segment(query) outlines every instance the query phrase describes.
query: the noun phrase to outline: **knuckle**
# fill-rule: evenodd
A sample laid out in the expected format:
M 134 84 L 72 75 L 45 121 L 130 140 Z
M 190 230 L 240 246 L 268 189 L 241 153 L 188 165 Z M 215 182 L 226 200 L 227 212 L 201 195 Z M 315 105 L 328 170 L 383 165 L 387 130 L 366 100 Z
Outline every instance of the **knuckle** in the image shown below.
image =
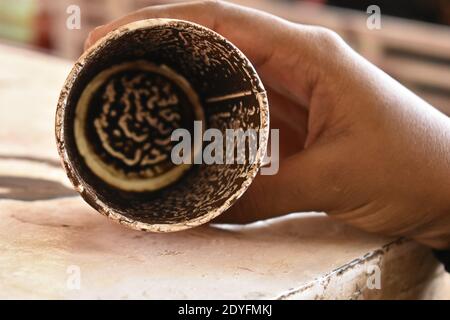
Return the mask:
M 222 0 L 204 0 L 203 3 L 206 7 L 212 10 L 220 10 L 223 5 L 224 5 Z
M 343 39 L 335 31 L 322 27 L 312 27 L 310 35 L 310 45 L 311 60 L 320 63 L 321 67 L 315 69 L 319 76 L 325 76 L 325 72 L 329 73 L 333 71 L 335 72 L 339 72 L 339 64 L 336 62 L 346 57 L 349 51 L 348 47 Z
M 324 45 L 330 48 L 338 47 L 343 41 L 342 37 L 339 34 L 332 30 L 324 27 L 317 27 L 316 32 L 316 36 L 321 45 Z

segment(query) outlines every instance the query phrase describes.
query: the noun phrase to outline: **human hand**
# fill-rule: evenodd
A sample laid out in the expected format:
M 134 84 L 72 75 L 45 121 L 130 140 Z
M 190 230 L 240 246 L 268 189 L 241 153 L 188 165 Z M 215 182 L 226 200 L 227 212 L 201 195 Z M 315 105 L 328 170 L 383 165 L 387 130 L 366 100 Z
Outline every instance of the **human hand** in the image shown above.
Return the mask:
M 258 176 L 248 190 L 230 210 L 218 217 L 216 221 L 244 223 L 298 211 L 325 211 L 331 216 L 361 229 L 393 236 L 407 236 L 435 248 L 450 248 L 450 119 L 425 102 L 353 51 L 335 33 L 323 28 L 294 24 L 263 12 L 218 1 L 205 1 L 182 4 L 148 7 L 93 30 L 86 42 L 86 47 L 121 25 L 137 20 L 152 18 L 174 18 L 195 22 L 215 30 L 239 47 L 254 64 L 267 89 L 270 105 L 271 127 L 280 129 L 280 170 L 273 176 Z

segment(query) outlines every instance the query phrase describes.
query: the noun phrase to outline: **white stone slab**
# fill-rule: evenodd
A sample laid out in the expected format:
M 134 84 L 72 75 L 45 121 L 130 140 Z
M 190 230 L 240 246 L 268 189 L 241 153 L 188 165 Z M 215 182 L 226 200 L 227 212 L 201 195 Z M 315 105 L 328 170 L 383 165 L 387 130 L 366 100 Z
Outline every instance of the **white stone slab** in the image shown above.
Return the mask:
M 319 213 L 301 213 L 245 226 L 216 225 L 207 226 L 172 234 L 153 234 L 133 231 L 111 222 L 91 209 L 71 188 L 59 165 L 53 134 L 54 110 L 60 88 L 70 68 L 70 63 L 32 52 L 0 45 L 0 298 L 79 298 L 210 299 L 214 298 L 263 299 L 331 298 L 336 299 L 385 298 L 449 298 L 449 278 L 432 256 L 430 250 L 410 241 L 388 239 L 364 233 L 337 222 Z M 375 277 L 380 272 L 381 289 L 372 289 Z M 80 290 L 74 288 L 74 277 L 79 270 Z

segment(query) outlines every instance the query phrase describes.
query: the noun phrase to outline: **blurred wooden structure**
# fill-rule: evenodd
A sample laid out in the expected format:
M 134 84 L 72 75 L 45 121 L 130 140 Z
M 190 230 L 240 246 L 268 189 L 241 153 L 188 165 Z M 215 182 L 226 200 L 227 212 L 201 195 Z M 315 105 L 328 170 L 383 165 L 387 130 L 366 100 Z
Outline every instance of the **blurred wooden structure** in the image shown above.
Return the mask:
M 60 0 L 56 1 L 52 0 L 41 0 L 52 18 L 51 37 L 53 39 L 54 49 L 56 54 L 65 58 L 76 59 L 83 50 L 83 45 L 87 35 L 91 30 L 98 26 L 123 15 L 126 13 L 148 5 L 156 4 L 162 1 L 153 0 L 129 0 L 125 1 L 121 0 Z M 66 21 L 69 15 L 66 11 L 68 7 L 74 5 L 78 6 L 81 10 L 81 30 L 69 30 L 66 26 Z
M 397 79 L 433 105 L 450 115 L 450 27 L 429 24 L 391 17 L 382 16 L 381 30 L 369 30 L 366 25 L 368 15 L 364 12 L 326 7 L 319 4 L 299 2 L 289 2 L 269 0 L 234 0 L 233 2 L 257 8 L 275 14 L 292 21 L 307 24 L 324 26 L 334 30 L 340 34 L 361 54 Z M 62 0 L 58 1 L 42 0 L 47 2 L 54 18 L 51 31 L 56 54 L 66 58 L 75 59 L 82 51 L 83 44 L 87 35 L 94 27 L 116 18 L 126 13 L 148 5 L 171 2 L 162 0 L 97 0 L 93 1 L 81 0 Z M 81 30 L 69 30 L 64 26 L 67 18 L 66 8 L 73 3 L 81 7 L 82 25 Z
M 385 16 L 381 15 L 381 30 L 370 30 L 367 26 L 368 15 L 364 12 L 327 7 L 310 3 L 299 2 L 295 3 L 276 2 L 269 0 L 236 0 L 231 2 L 243 4 L 269 12 L 295 22 L 313 25 L 320 25 L 331 29 L 339 33 L 353 48 L 370 61 L 398 80 L 427 101 L 450 116 L 450 27 Z

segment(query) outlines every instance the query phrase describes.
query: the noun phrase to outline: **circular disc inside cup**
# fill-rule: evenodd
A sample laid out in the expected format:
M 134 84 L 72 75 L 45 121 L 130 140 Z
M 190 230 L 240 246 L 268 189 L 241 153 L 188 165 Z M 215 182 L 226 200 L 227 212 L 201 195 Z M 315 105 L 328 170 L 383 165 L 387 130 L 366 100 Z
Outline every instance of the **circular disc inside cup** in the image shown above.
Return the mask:
M 178 180 L 190 168 L 188 164 L 175 165 L 171 159 L 172 148 L 177 142 L 171 140 L 171 135 L 174 130 L 182 128 L 192 132 L 194 120 L 205 120 L 197 95 L 186 80 L 165 65 L 157 65 L 141 60 L 116 64 L 101 72 L 93 78 L 83 91 L 76 107 L 74 123 L 76 145 L 90 170 L 105 182 L 122 190 L 142 192 L 158 190 Z M 202 150 L 193 150 L 192 155 Z

